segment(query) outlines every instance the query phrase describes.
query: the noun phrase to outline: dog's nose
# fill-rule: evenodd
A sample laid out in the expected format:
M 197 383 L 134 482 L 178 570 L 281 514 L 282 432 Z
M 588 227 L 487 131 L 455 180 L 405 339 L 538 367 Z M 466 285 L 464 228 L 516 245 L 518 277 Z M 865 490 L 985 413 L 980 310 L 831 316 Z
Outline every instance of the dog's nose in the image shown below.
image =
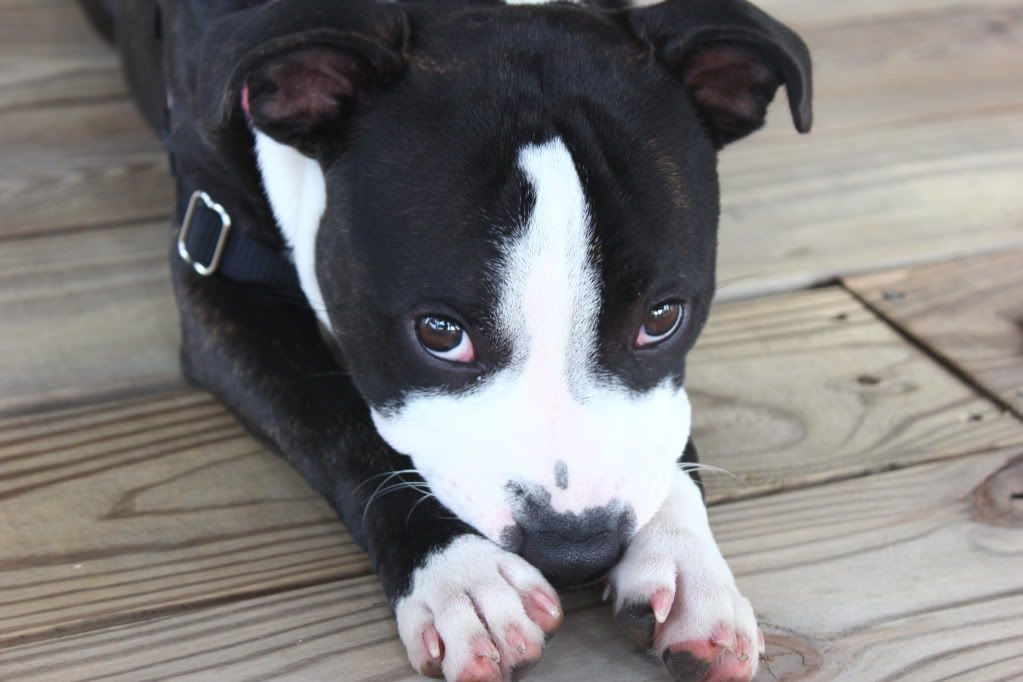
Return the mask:
M 540 518 L 533 517 L 520 526 L 521 542 L 519 553 L 542 572 L 556 586 L 570 586 L 586 584 L 605 575 L 621 558 L 632 531 L 632 513 L 616 504 L 609 507 L 588 509 L 581 514 L 565 514 L 549 513 Z

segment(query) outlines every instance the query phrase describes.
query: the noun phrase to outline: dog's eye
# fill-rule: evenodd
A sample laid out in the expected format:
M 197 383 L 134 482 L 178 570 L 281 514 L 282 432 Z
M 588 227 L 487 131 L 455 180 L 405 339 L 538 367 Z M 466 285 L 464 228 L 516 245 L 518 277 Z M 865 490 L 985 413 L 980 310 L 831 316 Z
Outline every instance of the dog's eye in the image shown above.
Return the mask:
M 448 318 L 435 315 L 425 315 L 416 320 L 416 333 L 421 344 L 431 354 L 439 358 L 453 362 L 468 363 L 475 361 L 475 351 L 469 336 L 460 324 Z
M 646 347 L 660 342 L 671 336 L 679 327 L 684 317 L 684 305 L 679 302 L 664 302 L 654 306 L 647 311 L 635 340 L 635 347 Z

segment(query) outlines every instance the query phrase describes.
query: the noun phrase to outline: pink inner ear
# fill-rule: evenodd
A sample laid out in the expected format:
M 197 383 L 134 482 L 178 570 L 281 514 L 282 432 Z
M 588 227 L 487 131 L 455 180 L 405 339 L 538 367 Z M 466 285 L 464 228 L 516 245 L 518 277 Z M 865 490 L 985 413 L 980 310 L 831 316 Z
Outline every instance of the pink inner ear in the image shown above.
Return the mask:
M 266 75 L 275 87 L 275 91 L 258 104 L 258 115 L 280 121 L 302 119 L 309 121 L 326 119 L 336 114 L 342 108 L 342 101 L 354 97 L 361 69 L 356 59 L 349 55 L 335 50 L 315 48 L 296 53 L 269 68 Z

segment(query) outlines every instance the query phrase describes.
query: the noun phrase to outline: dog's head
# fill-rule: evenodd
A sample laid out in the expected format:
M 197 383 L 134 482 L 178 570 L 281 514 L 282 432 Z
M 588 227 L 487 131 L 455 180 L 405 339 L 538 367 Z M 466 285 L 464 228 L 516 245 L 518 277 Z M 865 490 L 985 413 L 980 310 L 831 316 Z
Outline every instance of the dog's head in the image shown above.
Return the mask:
M 569 5 L 521 6 L 456 4 L 406 6 L 288 0 L 255 11 L 226 29 L 237 56 L 209 82 L 212 126 L 244 116 L 253 128 L 266 191 L 295 259 L 306 294 L 333 336 L 349 372 L 370 407 L 379 434 L 398 452 L 407 454 L 440 502 L 494 541 L 523 554 L 559 581 L 587 579 L 607 568 L 663 502 L 690 433 L 690 406 L 683 386 L 685 359 L 706 319 L 713 292 L 718 214 L 717 149 L 760 128 L 776 89 L 785 84 L 797 129 L 810 127 L 810 64 L 806 48 L 792 32 L 742 0 L 677 0 L 640 10 L 602 11 Z

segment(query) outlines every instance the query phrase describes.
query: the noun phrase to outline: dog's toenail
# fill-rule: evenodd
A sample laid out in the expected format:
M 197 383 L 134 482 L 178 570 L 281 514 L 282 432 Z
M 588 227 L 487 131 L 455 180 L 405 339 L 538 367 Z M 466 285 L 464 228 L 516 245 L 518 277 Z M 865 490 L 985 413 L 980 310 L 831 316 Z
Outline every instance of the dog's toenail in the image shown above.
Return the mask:
M 424 639 L 430 656 L 435 659 L 440 657 L 441 653 L 440 648 L 439 636 L 434 627 L 430 626 L 424 633 Z
M 741 652 L 738 656 L 739 661 L 744 663 L 748 661 L 750 657 L 749 656 L 746 652 Z
M 556 603 L 549 596 L 542 592 L 537 592 L 534 597 L 534 600 L 554 618 L 560 618 L 561 612 Z

